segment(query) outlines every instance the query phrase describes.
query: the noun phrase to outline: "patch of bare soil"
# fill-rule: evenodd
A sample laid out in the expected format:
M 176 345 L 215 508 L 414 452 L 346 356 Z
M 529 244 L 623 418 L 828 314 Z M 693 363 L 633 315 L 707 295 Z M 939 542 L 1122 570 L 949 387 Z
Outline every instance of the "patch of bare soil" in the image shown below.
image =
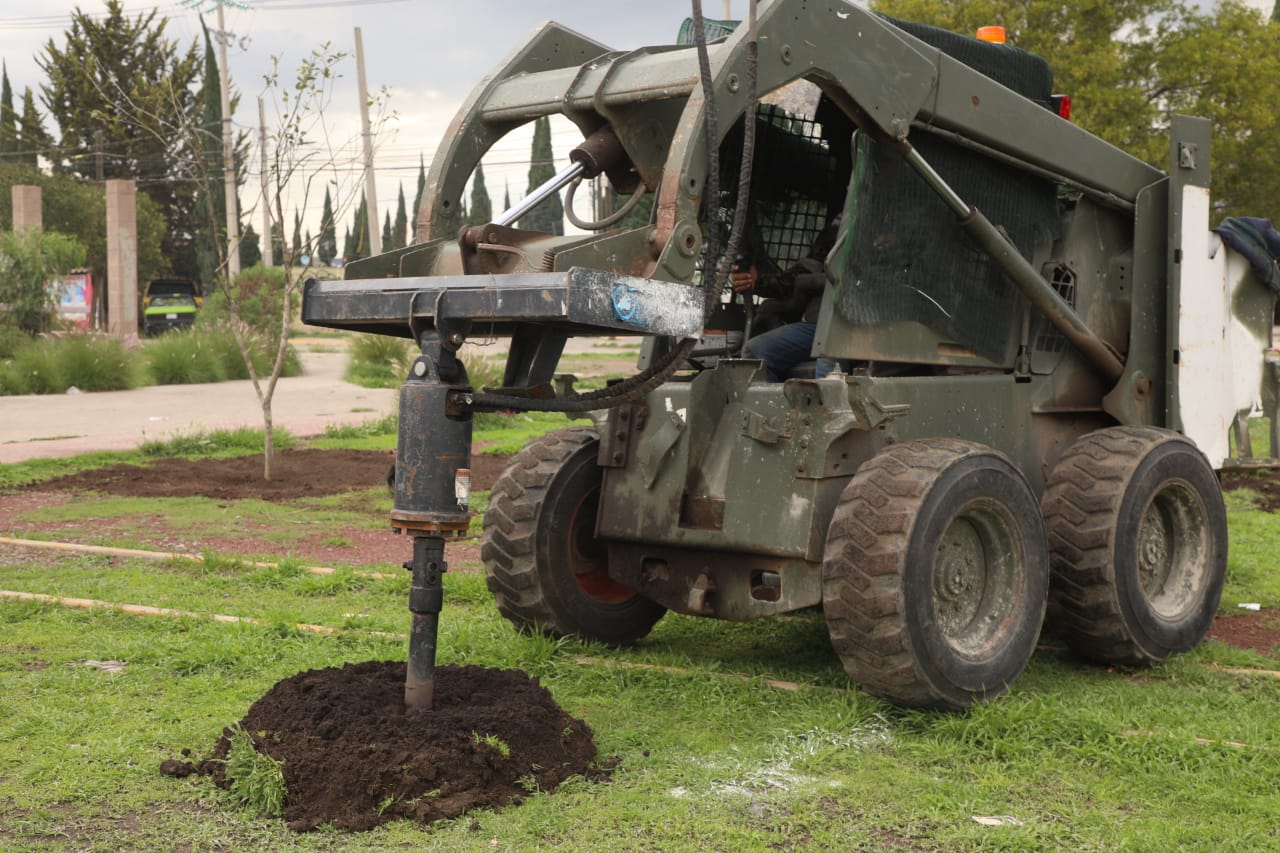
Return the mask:
M 1219 616 L 1214 622 L 1209 633 L 1209 637 L 1238 648 L 1251 649 L 1269 657 L 1280 657 L 1280 614 L 1275 611 L 1261 611 Z
M 1223 472 L 1221 482 L 1223 490 L 1246 489 L 1251 490 L 1259 496 L 1258 507 L 1269 512 L 1280 512 L 1280 472 L 1266 469 L 1252 471 L 1239 471 Z
M 261 456 L 194 460 L 167 457 L 144 465 L 121 464 L 87 471 L 35 484 L 19 492 L 0 496 L 0 518 L 15 519 L 33 511 L 66 503 L 74 494 L 87 492 L 126 497 L 183 497 L 200 496 L 226 500 L 255 499 L 284 504 L 303 498 L 324 496 L 371 488 L 385 488 L 394 456 L 386 451 L 308 450 L 279 451 L 271 481 L 263 480 Z M 130 529 L 119 537 L 139 540 L 144 547 L 165 551 L 197 554 L 206 551 L 235 556 L 262 558 L 273 554 L 290 556 L 317 565 L 398 563 L 411 557 L 411 541 L 391 533 L 386 513 L 370 511 L 365 527 L 327 528 L 313 536 L 286 543 L 270 538 L 276 522 L 246 525 L 230 533 L 172 527 L 161 515 L 150 520 L 146 532 Z M 38 524 L 13 521 L 0 532 L 18 536 L 35 534 L 52 535 L 63 541 L 84 541 L 84 524 Z M 472 484 L 475 491 L 491 489 L 509 457 L 472 452 Z M 465 539 L 449 542 L 449 564 L 455 568 L 478 560 L 478 545 Z M 92 528 L 94 538 L 111 537 L 118 526 L 110 518 L 97 519 Z M 358 512 L 358 500 L 350 509 Z
M 473 808 L 506 806 L 537 790 L 550 791 L 572 775 L 597 776 L 604 772 L 595 766 L 596 747 L 588 724 L 565 713 L 536 680 L 519 671 L 448 665 L 437 668 L 434 709 L 422 712 L 406 709 L 402 700 L 406 666 L 403 662 L 369 662 L 304 672 L 281 681 L 251 706 L 239 726 L 253 736 L 257 749 L 282 763 L 286 792 L 284 818 L 292 830 L 305 831 L 327 824 L 342 830 L 362 831 L 401 817 L 424 823 L 457 816 Z M 210 757 L 197 766 L 171 758 L 162 765 L 161 773 L 177 777 L 199 772 L 211 774 L 220 786 L 229 787 L 222 764 L 230 745 L 226 731 Z
M 120 464 L 91 470 L 44 482 L 32 487 L 44 491 L 91 491 L 120 496 L 143 497 L 183 497 L 198 496 L 229 499 L 251 498 L 272 501 L 287 501 L 314 496 L 323 496 L 386 485 L 388 473 L 395 460 L 391 452 L 373 451 L 299 449 L 279 451 L 274 461 L 271 480 L 264 480 L 262 457 L 257 455 L 218 459 L 164 458 L 145 465 Z M 506 457 L 474 454 L 472 460 L 472 488 L 487 490 L 505 465 Z

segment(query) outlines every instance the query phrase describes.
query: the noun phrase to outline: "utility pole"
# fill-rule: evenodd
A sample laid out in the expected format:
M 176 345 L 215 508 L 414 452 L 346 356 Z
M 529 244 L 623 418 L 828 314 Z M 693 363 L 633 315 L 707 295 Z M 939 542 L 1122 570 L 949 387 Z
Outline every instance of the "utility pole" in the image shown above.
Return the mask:
M 731 9 L 731 0 L 723 0 L 723 18 L 726 20 L 730 20 L 732 18 Z
M 104 180 L 104 170 L 103 133 L 101 129 L 94 129 L 95 159 L 95 175 L 97 183 L 101 184 Z
M 377 203 L 373 156 L 371 127 L 368 111 L 368 97 L 362 41 L 361 28 L 356 26 L 355 33 L 356 56 L 364 157 L 365 179 L 365 193 L 367 205 L 370 257 L 382 253 L 381 238 Z
M 227 223 L 227 266 L 229 278 L 234 279 L 240 271 L 237 198 L 236 193 L 236 172 L 229 87 L 230 83 L 226 45 L 229 36 L 225 29 L 223 6 L 219 4 L 217 11 L 218 17 L 219 71 L 221 103 L 225 204 Z
M 262 253 L 264 265 L 268 267 L 274 266 L 273 247 L 273 239 L 274 233 L 271 227 L 271 219 L 267 146 L 267 138 L 265 124 L 265 111 L 263 98 L 259 95 L 258 106 L 260 126 L 259 130 L 261 158 L 262 216 L 263 226 Z M 283 235 L 283 225 L 281 229 Z

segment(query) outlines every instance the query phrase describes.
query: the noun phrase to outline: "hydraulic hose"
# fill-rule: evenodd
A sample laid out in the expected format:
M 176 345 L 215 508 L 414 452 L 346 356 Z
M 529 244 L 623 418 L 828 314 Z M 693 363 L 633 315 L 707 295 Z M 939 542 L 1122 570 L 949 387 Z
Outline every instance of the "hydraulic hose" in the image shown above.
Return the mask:
M 482 411 L 503 409 L 576 413 L 616 407 L 642 397 L 668 380 L 692 354 L 697 340 L 690 338 L 682 341 L 647 369 L 603 389 L 544 400 L 512 395 L 456 391 L 457 402 L 465 409 Z M 747 80 L 744 138 L 737 203 L 727 248 L 720 256 L 709 250 L 708 257 L 718 259 L 714 272 L 704 270 L 704 321 L 719 301 L 742 243 L 750 192 L 751 170 L 754 155 L 757 94 L 758 37 L 756 0 L 750 0 L 749 11 L 746 76 Z M 705 23 L 700 0 L 691 0 L 707 130 L 707 208 L 709 216 L 715 216 L 715 205 L 719 204 L 718 110 L 706 42 Z M 708 223 L 704 230 L 712 247 L 718 244 L 716 224 Z

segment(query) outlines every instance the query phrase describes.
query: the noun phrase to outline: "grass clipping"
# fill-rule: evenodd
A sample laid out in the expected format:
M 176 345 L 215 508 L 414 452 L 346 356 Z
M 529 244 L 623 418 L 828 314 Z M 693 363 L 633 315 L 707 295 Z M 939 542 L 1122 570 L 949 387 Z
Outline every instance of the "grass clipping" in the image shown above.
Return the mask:
M 241 800 L 246 807 L 257 812 L 277 816 L 283 815 L 286 793 L 283 764 L 265 753 L 259 752 L 252 736 L 237 724 L 229 728 L 230 743 L 224 769 L 230 792 Z

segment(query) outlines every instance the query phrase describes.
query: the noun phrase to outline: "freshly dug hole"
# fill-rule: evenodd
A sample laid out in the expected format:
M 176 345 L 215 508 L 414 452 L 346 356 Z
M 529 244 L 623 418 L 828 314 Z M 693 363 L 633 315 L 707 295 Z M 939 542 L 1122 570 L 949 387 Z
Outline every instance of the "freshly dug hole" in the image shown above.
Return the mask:
M 252 736 L 259 751 L 282 763 L 286 794 L 283 816 L 291 829 L 306 831 L 325 823 L 344 830 L 366 830 L 392 819 L 407 818 L 426 824 L 480 807 L 495 807 L 519 800 L 535 790 L 550 791 L 568 777 L 600 775 L 594 764 L 596 749 L 589 726 L 561 710 L 544 687 L 521 671 L 445 665 L 437 668 L 434 707 L 430 712 L 408 711 L 403 704 L 404 662 L 370 662 L 304 672 L 281 681 L 251 707 L 239 725 Z M 225 731 L 211 759 L 201 763 L 200 772 L 211 773 L 220 787 L 230 787 L 223 766 L 231 742 Z M 181 762 L 170 761 L 161 772 L 178 776 Z

